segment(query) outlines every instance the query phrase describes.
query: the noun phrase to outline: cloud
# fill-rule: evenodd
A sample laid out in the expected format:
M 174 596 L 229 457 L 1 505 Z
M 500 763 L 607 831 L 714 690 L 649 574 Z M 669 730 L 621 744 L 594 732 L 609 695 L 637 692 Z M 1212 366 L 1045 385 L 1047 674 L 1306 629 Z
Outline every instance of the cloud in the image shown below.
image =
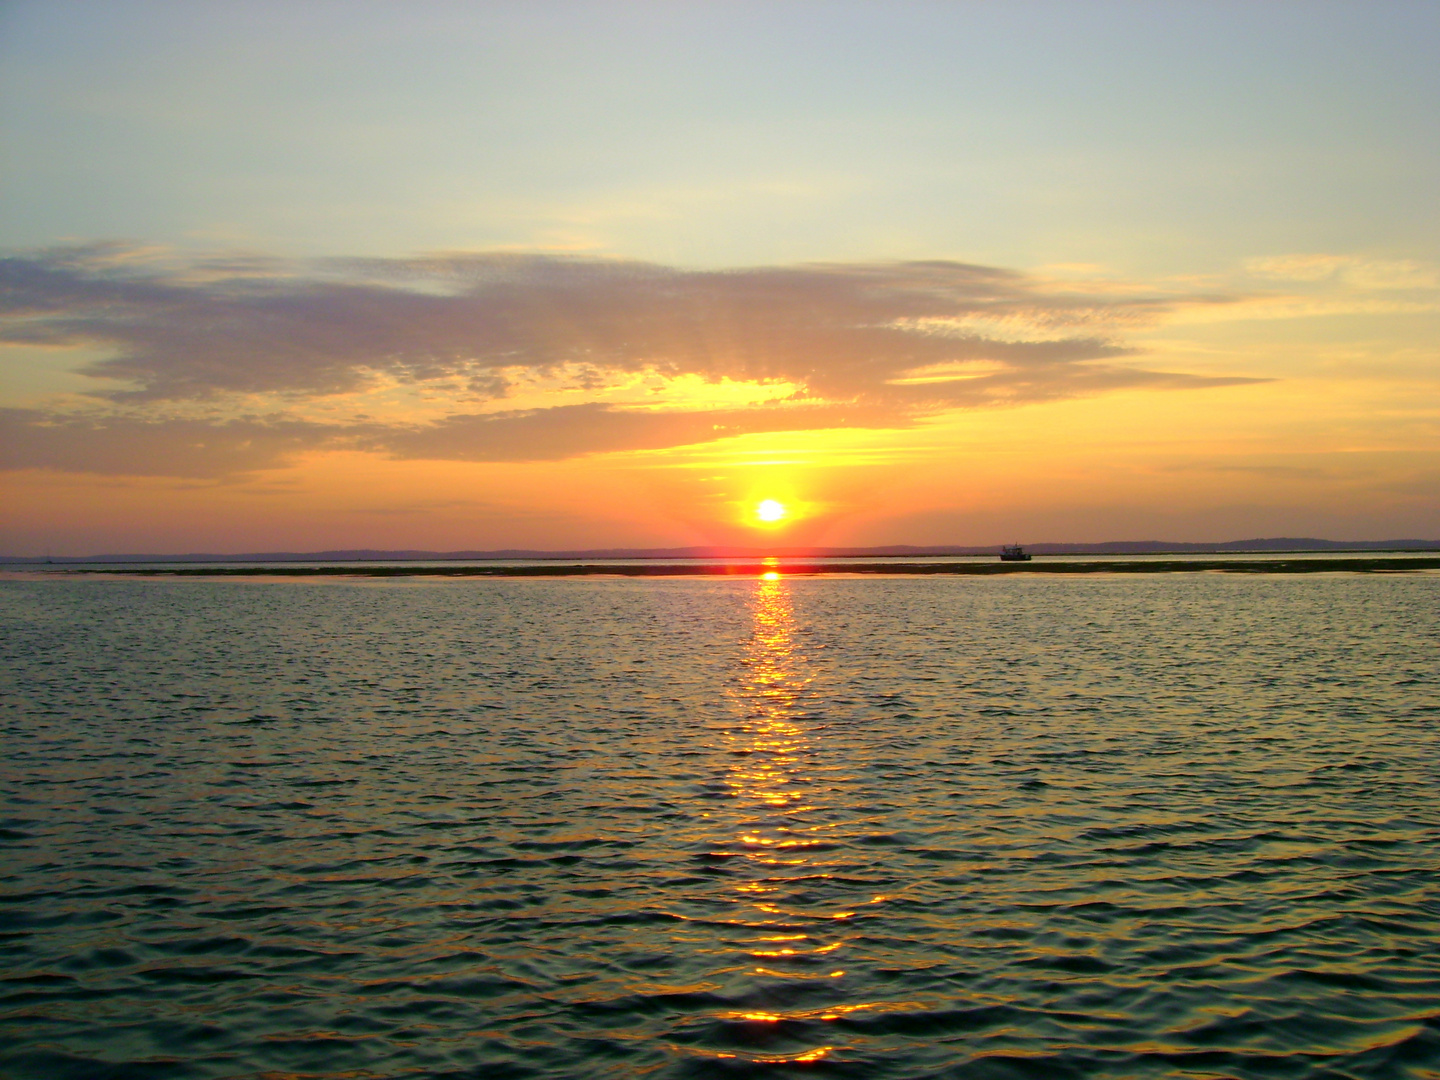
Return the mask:
M 337 444 L 352 432 L 299 421 L 147 419 L 125 416 L 72 416 L 31 409 L 0 409 L 0 469 L 47 469 L 115 475 L 215 478 L 271 468 L 287 463 L 296 453 Z
M 1294 254 L 1250 259 L 1245 262 L 1245 269 L 1254 276 L 1272 280 L 1311 283 L 1338 281 L 1365 290 L 1427 289 L 1440 288 L 1440 272 L 1435 267 L 1412 260 L 1386 260 L 1334 254 Z
M 846 427 L 904 427 L 912 422 L 907 412 L 880 408 L 834 405 L 771 406 L 746 409 L 679 411 L 620 409 L 597 403 L 490 414 L 457 414 L 431 425 L 404 432 L 389 431 L 374 436 L 368 446 L 401 458 L 491 461 L 557 460 L 588 453 L 661 449 L 747 434 Z
M 272 467 L 303 450 L 350 446 L 408 458 L 531 460 L 692 444 L 748 433 L 843 427 L 902 427 L 948 409 L 1016 405 L 1136 387 L 1185 388 L 1249 381 L 1157 372 L 1138 367 L 1116 334 L 1187 304 L 1225 304 L 1225 296 L 1097 295 L 1049 286 L 1009 270 L 950 262 L 834 264 L 694 272 L 638 262 L 485 252 L 404 259 L 335 259 L 296 263 L 256 256 L 178 259 L 108 244 L 19 255 L 0 261 L 0 341 L 101 348 L 110 355 L 78 370 L 101 381 L 83 414 L 11 411 L 9 461 L 85 471 L 212 475 Z M 639 376 L 783 385 L 790 398 L 739 409 L 593 399 L 597 390 Z M 300 417 L 298 409 L 382 386 L 411 386 L 451 396 L 455 409 L 425 424 L 400 414 L 327 424 Z M 505 409 L 502 400 L 523 393 L 529 399 L 580 370 L 593 400 Z M 194 417 L 201 406 L 219 419 Z
M 906 426 L 912 422 L 906 412 L 808 404 L 774 408 L 680 411 L 625 409 L 594 403 L 482 414 L 453 414 L 438 422 L 424 425 L 328 424 L 273 418 L 224 421 L 124 416 L 68 415 L 32 409 L 0 409 L 0 469 L 40 469 L 120 475 L 220 478 L 282 466 L 306 451 L 343 449 L 372 451 L 400 459 L 483 461 L 559 460 L 589 453 L 662 449 L 745 434 L 854 426 Z
M 1292 480 L 1328 480 L 1334 478 L 1334 473 L 1321 468 L 1301 466 L 1253 464 L 1228 464 L 1201 461 L 1197 462 L 1173 463 L 1161 466 L 1160 472 L 1190 472 L 1239 475 Z

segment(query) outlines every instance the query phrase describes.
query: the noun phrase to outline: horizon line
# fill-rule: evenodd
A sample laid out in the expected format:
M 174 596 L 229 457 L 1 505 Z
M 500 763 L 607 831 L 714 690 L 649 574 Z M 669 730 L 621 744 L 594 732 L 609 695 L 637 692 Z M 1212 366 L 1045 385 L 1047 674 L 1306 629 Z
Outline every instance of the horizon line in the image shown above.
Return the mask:
M 449 550 L 355 548 L 303 551 L 148 553 L 112 553 L 77 556 L 36 555 L 32 556 L 0 555 L 0 564 L 150 562 L 347 561 L 383 559 L 391 561 L 530 560 L 593 558 L 616 559 L 693 558 L 837 558 L 893 556 L 997 555 L 1004 545 L 920 545 L 892 544 L 867 546 L 773 545 L 754 547 L 735 545 L 700 545 L 641 548 L 623 547 L 572 549 L 541 549 L 521 548 Z M 1440 549 L 1440 540 L 1398 539 L 1375 541 L 1339 541 L 1308 537 L 1272 537 L 1213 542 L 1144 540 L 1089 542 L 1042 542 L 1023 545 L 1034 554 L 1147 554 L 1220 552 L 1391 551 Z

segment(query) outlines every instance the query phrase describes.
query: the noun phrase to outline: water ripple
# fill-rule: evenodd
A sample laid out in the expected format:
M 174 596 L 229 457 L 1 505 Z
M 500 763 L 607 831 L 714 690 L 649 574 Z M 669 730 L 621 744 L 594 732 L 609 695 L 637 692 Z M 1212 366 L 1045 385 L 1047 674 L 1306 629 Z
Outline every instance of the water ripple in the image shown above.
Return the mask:
M 0 582 L 5 690 L 0 921 L 0 1072 L 17 1078 L 762 1077 L 1440 1078 L 1440 900 L 1436 891 L 1439 578 L 1347 576 L 1247 579 L 1187 575 L 1161 579 L 410 580 L 370 582 Z

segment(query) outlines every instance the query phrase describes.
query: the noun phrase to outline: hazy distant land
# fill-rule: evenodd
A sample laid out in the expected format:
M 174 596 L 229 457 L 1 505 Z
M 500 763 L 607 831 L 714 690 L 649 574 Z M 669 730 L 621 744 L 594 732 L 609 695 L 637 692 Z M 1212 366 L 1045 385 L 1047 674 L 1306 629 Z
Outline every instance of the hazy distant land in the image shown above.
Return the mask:
M 514 549 L 449 551 L 354 549 L 295 552 L 147 554 L 102 554 L 86 556 L 0 556 L 0 564 L 226 563 L 287 562 L 446 561 L 638 559 L 823 559 L 997 556 L 1001 546 L 889 545 L 867 547 L 740 547 L 700 546 L 661 548 L 610 548 L 559 550 Z M 1389 552 L 1440 551 L 1440 540 L 1402 539 L 1375 541 L 1337 541 L 1312 538 L 1278 537 L 1208 543 L 1147 540 L 1092 543 L 1026 543 L 1025 549 L 1035 555 L 1119 555 L 1356 552 L 1362 551 Z M 1011 568 L 1025 568 L 1024 564 L 1011 564 Z

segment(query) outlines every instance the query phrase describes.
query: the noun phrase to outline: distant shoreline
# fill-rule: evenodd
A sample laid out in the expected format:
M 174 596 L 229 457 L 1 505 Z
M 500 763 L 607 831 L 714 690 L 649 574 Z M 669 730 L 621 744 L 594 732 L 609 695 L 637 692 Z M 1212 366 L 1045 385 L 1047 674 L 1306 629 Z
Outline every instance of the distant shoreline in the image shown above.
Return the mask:
M 575 564 L 598 560 L 630 559 L 656 561 L 762 560 L 771 557 L 806 560 L 916 558 L 998 557 L 1001 546 L 897 545 L 861 547 L 768 545 L 764 547 L 710 546 L 650 548 L 595 548 L 558 550 L 516 549 L 431 551 L 415 549 L 340 549 L 235 553 L 107 553 L 82 556 L 28 556 L 0 555 L 0 566 L 147 563 L 368 563 L 410 561 L 539 561 Z M 1037 556 L 1196 556 L 1273 555 L 1369 552 L 1377 556 L 1405 552 L 1440 552 L 1440 540 L 1399 538 L 1377 541 L 1338 541 L 1307 537 L 1268 537 L 1210 543 L 1150 540 L 1083 543 L 1025 542 L 1025 549 Z
M 1214 572 L 1244 574 L 1296 574 L 1330 572 L 1367 573 L 1395 573 L 1440 570 L 1440 556 L 1399 558 L 1215 559 L 1149 559 L 1141 561 L 1072 562 L 900 563 L 793 563 L 783 566 L 762 562 L 713 562 L 632 564 L 566 563 L 520 566 L 382 566 L 375 565 L 313 566 L 277 565 L 233 567 L 163 566 L 106 566 L 103 570 L 52 565 L 39 572 L 53 576 L 276 577 L 454 577 L 512 578 L 606 576 L 633 577 L 753 577 L 776 572 L 785 577 L 831 575 L 900 576 L 932 575 L 983 576 L 1018 574 L 1137 574 Z

